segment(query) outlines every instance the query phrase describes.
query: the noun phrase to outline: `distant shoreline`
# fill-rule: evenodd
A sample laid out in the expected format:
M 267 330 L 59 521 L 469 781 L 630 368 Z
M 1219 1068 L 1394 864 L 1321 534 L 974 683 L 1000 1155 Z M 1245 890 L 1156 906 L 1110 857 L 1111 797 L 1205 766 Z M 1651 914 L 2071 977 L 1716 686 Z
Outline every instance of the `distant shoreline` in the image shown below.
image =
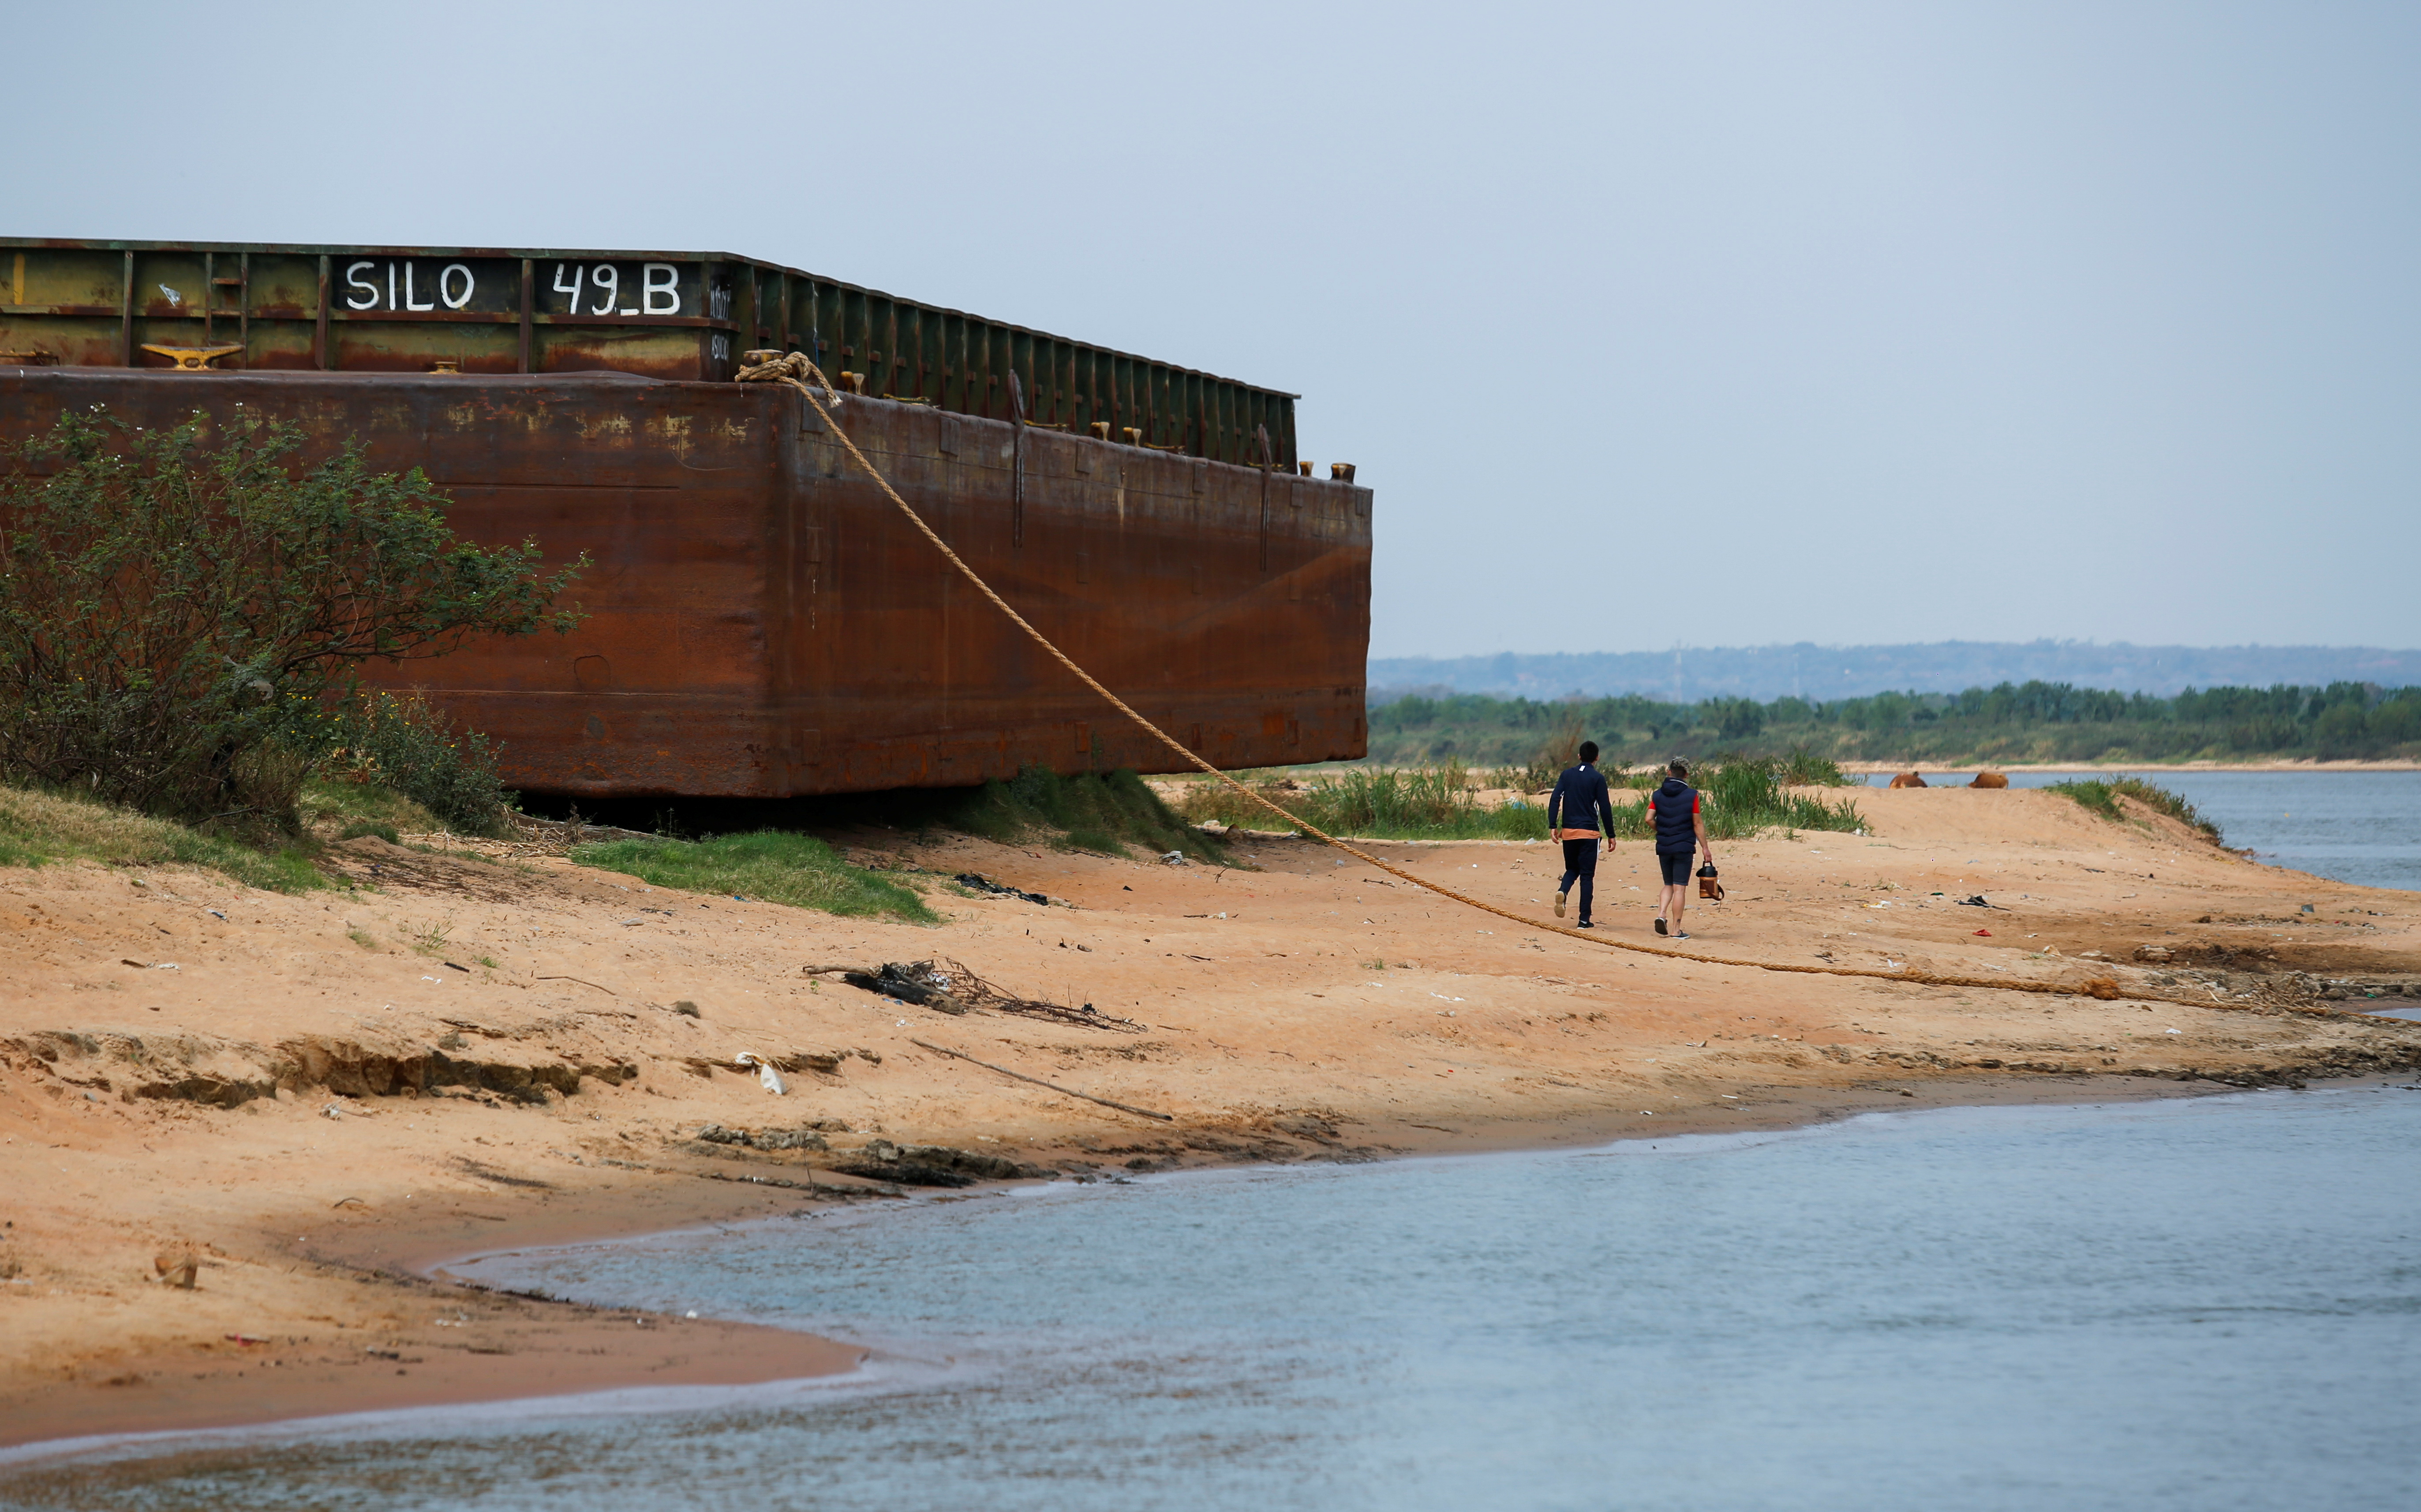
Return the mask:
M 1866 775 L 1912 772 L 1922 773 L 1990 771 L 2004 772 L 2421 772 L 2421 762 L 2407 760 L 2309 760 L 2277 759 L 2246 762 L 2188 761 L 2054 762 L 2001 763 L 1990 761 L 1945 761 L 1935 758 L 1912 762 L 1844 761 L 1836 763 L 1843 773 Z
M 2421 760 L 2349 760 L 2330 761 L 2276 759 L 2233 762 L 2200 760 L 2179 762 L 2147 761 L 2091 762 L 2085 761 L 2006 763 L 1988 760 L 1947 761 L 1929 757 L 1920 761 L 1839 761 L 1835 763 L 1845 775 L 1861 776 L 1915 772 L 1921 774 L 1970 773 L 1980 771 L 2003 772 L 2192 772 L 2345 773 L 2421 772 Z M 1261 770 L 1276 772 L 1311 772 L 1345 770 L 1383 771 L 1420 771 L 1436 764 L 1429 761 L 1373 761 L 1367 757 L 1357 761 L 1320 762 Z M 1189 781 L 1179 773 L 1154 779 L 1163 782 Z
M 1939 642 L 1820 646 L 1810 643 L 1669 648 L 1662 651 L 1507 652 L 1445 657 L 1369 656 L 1366 673 L 1372 689 L 1396 692 L 1434 691 L 1557 700 L 1574 694 L 1591 698 L 1632 693 L 1671 702 L 1745 697 L 1766 703 L 1786 696 L 1828 700 L 1918 690 L 1943 692 L 2038 681 L 2166 697 L 2193 689 L 2367 682 L 2389 686 L 2421 683 L 2421 650 L 2369 647 L 2255 646 L 2202 647 L 2041 640 L 2028 642 Z

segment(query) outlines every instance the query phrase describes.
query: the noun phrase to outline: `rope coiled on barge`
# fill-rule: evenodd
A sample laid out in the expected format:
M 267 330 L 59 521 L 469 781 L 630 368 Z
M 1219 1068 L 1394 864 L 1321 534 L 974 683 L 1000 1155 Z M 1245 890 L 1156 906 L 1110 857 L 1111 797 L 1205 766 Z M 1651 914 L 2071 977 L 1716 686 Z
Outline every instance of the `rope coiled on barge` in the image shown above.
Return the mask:
M 1409 872 L 1316 827 L 1210 763 L 1126 703 L 1054 645 L 984 581 L 898 492 L 838 423 L 835 412 L 843 399 L 829 380 L 804 353 L 790 352 L 766 362 L 742 367 L 735 377 L 740 382 L 775 382 L 798 390 L 859 466 L 922 537 L 986 599 L 1074 678 L 1178 756 L 1282 819 L 1294 830 L 1414 886 L 1531 929 L 1554 933 L 1592 945 L 1680 961 L 1787 974 L 1866 978 L 1917 985 L 2171 1003 L 2208 1007 L 2241 1005 L 2176 994 L 2160 994 L 2124 989 L 2107 977 L 2082 984 L 2023 979 L 2007 981 L 1929 972 L 1733 959 L 1648 945 L 1538 921 Z

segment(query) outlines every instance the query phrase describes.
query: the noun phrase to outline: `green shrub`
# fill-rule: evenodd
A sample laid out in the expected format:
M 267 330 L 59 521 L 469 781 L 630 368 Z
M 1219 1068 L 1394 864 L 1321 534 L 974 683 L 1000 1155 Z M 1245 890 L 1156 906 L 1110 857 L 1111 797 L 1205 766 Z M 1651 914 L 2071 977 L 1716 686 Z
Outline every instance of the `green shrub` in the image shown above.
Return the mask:
M 1836 766 L 1795 753 L 1786 757 L 1721 756 L 1698 772 L 1707 826 L 1710 838 L 1745 838 L 1770 829 L 1858 833 L 1866 824 L 1852 799 L 1832 803 L 1789 792 L 1788 787 L 1812 785 L 1803 779 L 1828 767 L 1836 786 L 1841 776 Z
M 1815 754 L 1804 746 L 1796 746 L 1779 758 L 1776 772 L 1780 782 L 1786 787 L 1847 787 L 1855 785 L 1834 759 Z
M 1479 804 L 1470 774 L 1459 760 L 1449 759 L 1444 766 L 1405 771 L 1371 771 L 1355 768 L 1315 782 L 1290 808 L 1329 834 L 1396 837 L 1445 836 L 1545 838 L 1545 808 L 1521 798 L 1494 807 Z
M 517 797 L 502 786 L 491 741 L 479 733 L 457 729 L 422 696 L 366 691 L 346 706 L 341 730 L 343 743 L 335 757 L 354 780 L 374 783 L 416 803 L 445 828 L 464 834 L 492 835 L 503 833 L 505 814 Z
M 1585 738 L 1586 726 L 1577 715 L 1567 715 L 1541 742 L 1525 766 L 1504 774 L 1512 780 L 1501 784 L 1528 793 L 1551 788 L 1563 772 L 1579 762 L 1579 747 Z
M 655 886 L 729 896 L 737 895 L 850 916 L 890 915 L 914 923 L 940 922 L 914 891 L 847 864 L 824 842 L 804 834 L 775 831 L 690 840 L 661 838 L 614 840 L 577 847 L 570 855 L 576 864 L 632 874 Z
M 309 469 L 291 463 L 305 436 L 299 427 L 242 417 L 216 427 L 201 414 L 170 430 L 142 430 L 107 414 L 68 413 L 50 435 L 0 452 L 0 776 L 191 820 L 249 819 L 261 831 L 288 826 L 310 767 L 343 739 L 329 695 L 361 661 L 441 656 L 470 635 L 569 631 L 580 616 L 553 606 L 586 559 L 543 575 L 536 543 L 490 548 L 459 539 L 445 522 L 446 499 L 420 474 L 372 474 L 356 447 Z

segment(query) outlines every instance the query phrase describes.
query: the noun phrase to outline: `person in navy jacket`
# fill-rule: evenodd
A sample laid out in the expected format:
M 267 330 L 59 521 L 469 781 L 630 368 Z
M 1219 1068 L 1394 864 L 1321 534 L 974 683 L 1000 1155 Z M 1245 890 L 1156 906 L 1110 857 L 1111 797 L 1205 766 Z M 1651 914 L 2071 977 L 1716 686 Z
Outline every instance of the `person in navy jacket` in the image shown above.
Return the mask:
M 1710 865 L 1715 859 L 1707 836 L 1699 792 L 1686 783 L 1687 764 L 1678 757 L 1668 763 L 1667 777 L 1649 797 L 1648 805 L 1656 834 L 1655 845 L 1663 884 L 1662 902 L 1654 926 L 1655 933 L 1679 939 L 1691 938 L 1680 927 L 1691 877 L 1690 864 L 1694 850 L 1703 853 Z
M 1562 843 L 1565 867 L 1553 908 L 1557 917 L 1565 914 L 1567 896 L 1577 878 L 1580 888 L 1578 928 L 1591 928 L 1594 880 L 1601 830 L 1607 853 L 1615 850 L 1615 818 L 1607 782 L 1594 765 L 1600 750 L 1594 742 L 1585 741 L 1577 748 L 1581 764 L 1561 773 L 1547 803 L 1547 820 L 1552 835 Z

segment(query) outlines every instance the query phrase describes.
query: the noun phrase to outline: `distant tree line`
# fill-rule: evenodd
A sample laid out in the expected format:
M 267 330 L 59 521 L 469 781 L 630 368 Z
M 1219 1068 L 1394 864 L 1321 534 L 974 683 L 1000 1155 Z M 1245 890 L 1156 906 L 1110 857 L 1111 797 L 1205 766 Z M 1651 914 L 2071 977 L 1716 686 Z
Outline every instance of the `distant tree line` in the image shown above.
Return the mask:
M 1838 700 L 1715 698 L 1679 704 L 1636 695 L 1545 700 L 1471 694 L 1408 694 L 1369 709 L 1371 756 L 1384 763 L 1457 758 L 1472 763 L 1532 759 L 1543 745 L 1592 739 L 1628 763 L 1725 750 L 1764 755 L 1801 747 L 1835 759 L 1958 761 L 2252 759 L 2270 756 L 2334 759 L 2421 756 L 2421 687 L 2385 688 L 2367 683 L 2187 690 L 2171 698 L 2030 680 L 1950 694 L 1892 693 Z

